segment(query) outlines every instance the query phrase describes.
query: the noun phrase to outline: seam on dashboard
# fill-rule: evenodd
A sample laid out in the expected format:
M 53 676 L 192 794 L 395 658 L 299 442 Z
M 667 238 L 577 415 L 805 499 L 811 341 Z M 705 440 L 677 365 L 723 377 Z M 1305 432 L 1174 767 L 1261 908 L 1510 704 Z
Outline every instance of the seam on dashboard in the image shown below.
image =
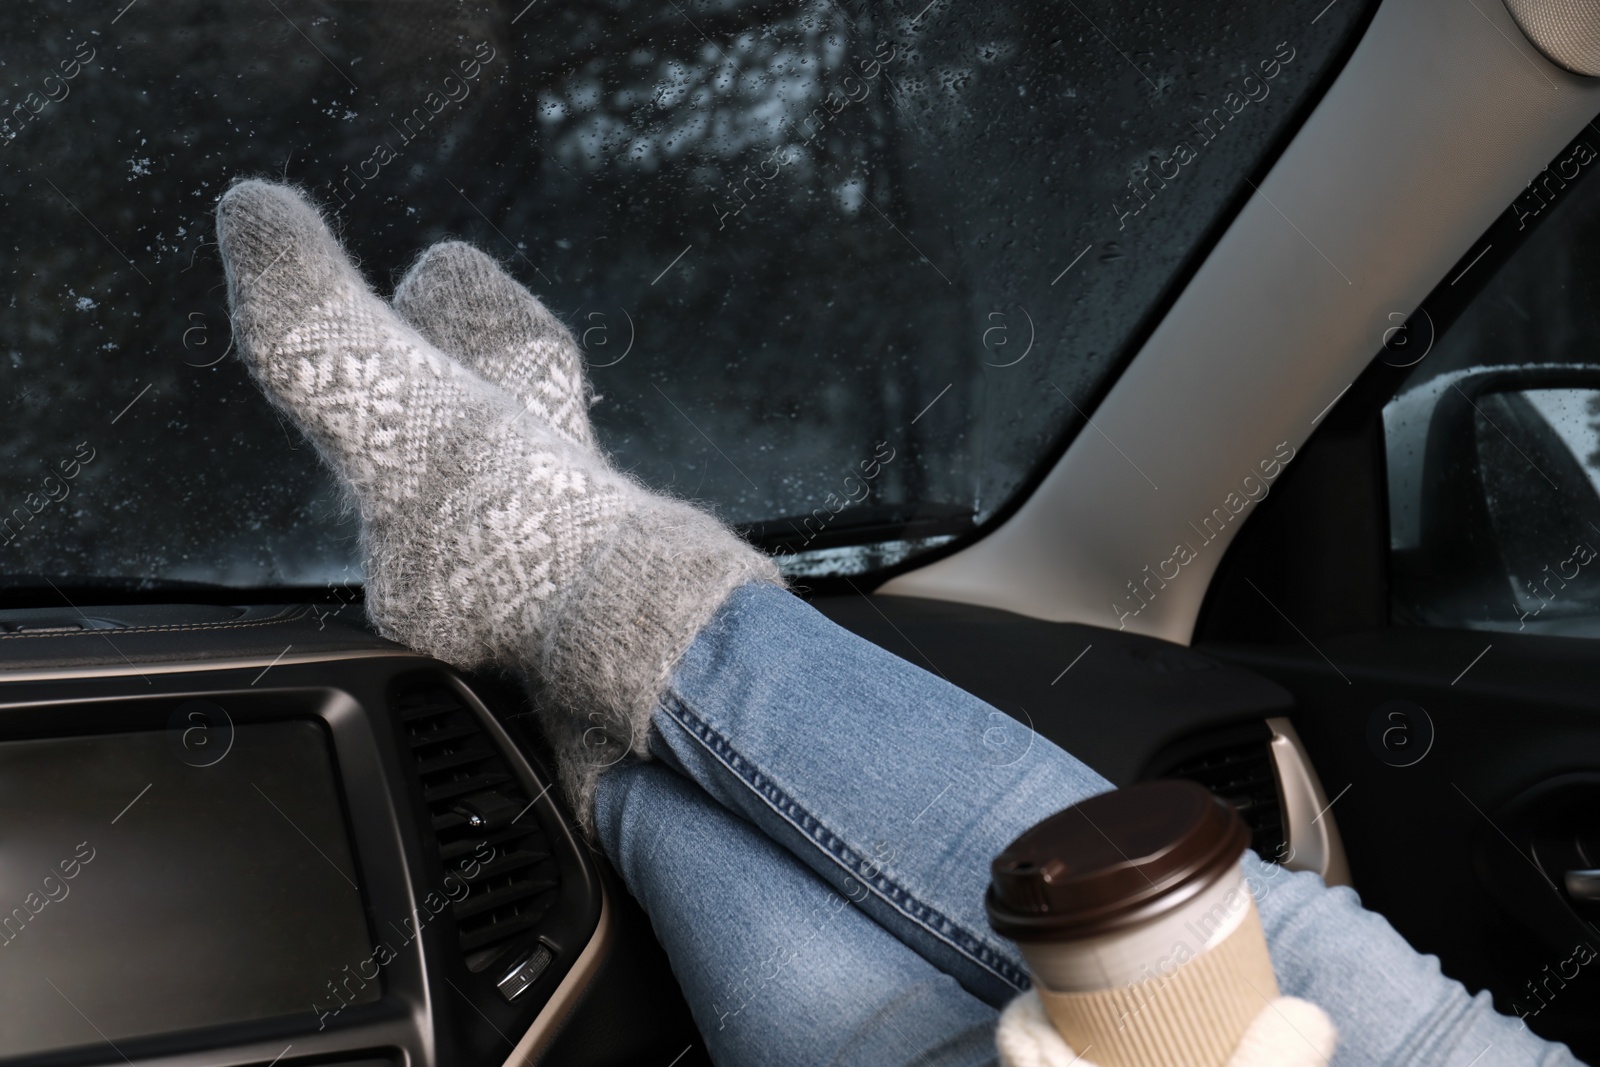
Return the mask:
M 309 605 L 302 605 L 293 614 L 252 621 L 230 621 L 201 624 L 179 624 L 159 626 L 144 626 L 119 628 L 114 631 L 92 629 L 88 630 L 9 633 L 0 633 L 0 640 L 39 638 L 53 639 L 86 636 L 104 636 L 110 633 L 125 634 L 191 632 L 262 627 L 298 621 L 312 611 Z

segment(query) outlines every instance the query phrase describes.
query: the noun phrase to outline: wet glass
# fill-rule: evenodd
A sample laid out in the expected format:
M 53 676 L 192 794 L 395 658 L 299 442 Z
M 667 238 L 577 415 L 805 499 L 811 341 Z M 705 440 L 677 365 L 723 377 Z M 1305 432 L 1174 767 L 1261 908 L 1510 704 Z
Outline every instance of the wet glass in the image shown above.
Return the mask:
M 1588 637 L 1600 636 L 1600 299 L 1600 184 L 1588 177 L 1561 185 L 1561 197 L 1452 325 L 1439 335 L 1383 410 L 1389 504 L 1392 610 L 1397 623 Z M 1580 139 L 1571 150 L 1572 159 L 1593 159 L 1592 140 Z
M 864 3 L 847 0 L 466 3 L 441 0 L 136 0 L 94 10 L 62 0 L 20 0 L 0 7 L 0 201 L 5 211 L 7 297 L 0 307 L 0 574 L 9 585 L 206 583 L 248 587 L 360 582 L 357 526 L 311 444 L 258 394 L 233 352 L 211 216 L 217 195 L 240 175 L 296 182 L 321 204 L 380 292 L 432 241 L 459 236 L 489 250 L 572 327 L 602 398 L 592 415 L 614 461 L 657 487 L 709 506 L 800 574 L 859 574 L 944 545 L 998 514 L 1057 453 L 1264 166 L 1366 18 L 1364 4 L 1224 4 Z

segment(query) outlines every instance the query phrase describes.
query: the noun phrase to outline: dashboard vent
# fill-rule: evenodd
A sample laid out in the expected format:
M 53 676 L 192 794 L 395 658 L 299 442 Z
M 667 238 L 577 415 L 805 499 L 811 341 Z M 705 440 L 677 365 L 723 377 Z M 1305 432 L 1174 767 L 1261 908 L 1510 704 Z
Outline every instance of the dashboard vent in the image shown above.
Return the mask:
M 443 684 L 423 684 L 403 690 L 395 703 L 431 823 L 428 827 L 446 872 L 466 882 L 464 895 L 451 879 L 452 912 L 459 932 L 460 948 L 470 970 L 477 972 L 488 968 L 513 940 L 534 929 L 558 897 L 561 876 L 549 842 L 530 810 L 532 799 L 478 719 L 454 690 Z
M 1238 810 L 1251 832 L 1253 848 L 1261 858 L 1273 862 L 1284 860 L 1286 839 L 1279 785 L 1270 749 L 1270 731 L 1263 731 L 1267 736 L 1240 741 L 1224 742 L 1184 758 L 1168 767 L 1161 776 L 1193 780 L 1229 802 Z

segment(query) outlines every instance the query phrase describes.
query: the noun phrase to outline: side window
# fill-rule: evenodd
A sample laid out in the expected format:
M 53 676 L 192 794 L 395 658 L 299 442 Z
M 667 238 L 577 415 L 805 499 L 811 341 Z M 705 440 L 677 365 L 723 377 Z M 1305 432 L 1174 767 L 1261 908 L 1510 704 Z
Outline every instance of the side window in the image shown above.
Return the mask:
M 1497 242 L 1516 249 L 1494 266 L 1486 265 L 1484 287 L 1432 344 L 1417 321 L 1407 344 L 1426 346 L 1413 370 L 1383 411 L 1390 517 L 1392 611 L 1395 622 L 1576 636 L 1600 636 L 1600 180 L 1594 179 L 1600 136 L 1588 129 L 1522 195 L 1479 246 L 1487 257 Z M 1398 361 L 1404 344 L 1384 356 Z M 1462 275 L 1475 268 L 1470 254 Z

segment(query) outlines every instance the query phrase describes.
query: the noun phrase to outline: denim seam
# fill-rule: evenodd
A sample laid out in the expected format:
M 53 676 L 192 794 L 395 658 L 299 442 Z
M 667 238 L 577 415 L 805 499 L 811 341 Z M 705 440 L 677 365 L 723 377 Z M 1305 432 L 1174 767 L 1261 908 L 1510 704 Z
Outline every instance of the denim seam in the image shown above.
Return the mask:
M 1461 1049 L 1461 1042 L 1471 1028 L 1471 1016 L 1474 1004 L 1473 997 L 1458 986 L 1456 1003 L 1434 1004 L 1429 1014 L 1407 1033 L 1398 1045 L 1396 1062 L 1415 1063 L 1445 1063 L 1456 1050 Z
M 880 898 L 920 928 L 1019 991 L 1030 986 L 1025 973 L 941 912 L 919 900 L 911 891 L 880 873 L 870 878 L 863 874 L 861 858 L 851 861 L 847 844 L 785 791 L 761 774 L 728 740 L 698 716 L 674 693 L 668 692 L 659 703 L 669 715 L 770 808 L 856 880 L 872 888 Z

